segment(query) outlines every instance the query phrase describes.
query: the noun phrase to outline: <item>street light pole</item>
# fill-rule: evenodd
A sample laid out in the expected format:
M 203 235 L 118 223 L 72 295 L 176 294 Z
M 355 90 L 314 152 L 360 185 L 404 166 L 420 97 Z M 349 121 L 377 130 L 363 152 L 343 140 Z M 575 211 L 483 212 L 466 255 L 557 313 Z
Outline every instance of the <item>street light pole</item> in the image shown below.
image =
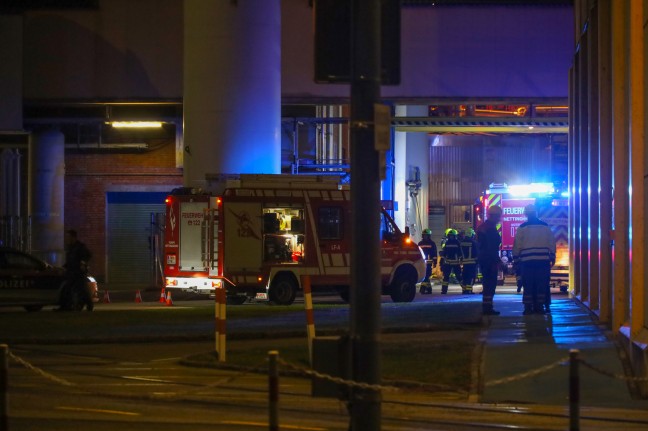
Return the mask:
M 351 363 L 353 380 L 374 385 L 381 384 L 380 317 L 381 288 L 380 271 L 380 183 L 379 154 L 374 145 L 374 105 L 380 98 L 381 46 L 381 0 L 353 0 L 351 23 L 351 98 L 350 129 L 352 223 L 350 315 Z M 351 431 L 376 431 L 381 429 L 381 395 L 379 391 L 353 387 L 349 403 L 351 426 Z

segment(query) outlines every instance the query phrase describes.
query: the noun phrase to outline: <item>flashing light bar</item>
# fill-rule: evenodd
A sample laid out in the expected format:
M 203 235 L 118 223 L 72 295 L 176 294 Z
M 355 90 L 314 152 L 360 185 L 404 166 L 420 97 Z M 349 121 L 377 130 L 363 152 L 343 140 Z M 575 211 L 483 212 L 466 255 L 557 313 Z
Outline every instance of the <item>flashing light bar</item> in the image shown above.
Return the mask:
M 528 196 L 532 194 L 545 194 L 554 192 L 554 187 L 552 183 L 533 183 L 526 185 L 512 185 L 508 187 L 508 191 L 511 195 L 516 196 Z
M 551 183 L 530 183 L 532 184 L 518 185 L 511 185 L 498 190 L 496 187 L 500 185 L 490 185 L 492 186 L 497 186 L 489 188 L 489 193 L 497 193 L 506 192 L 513 196 L 518 197 L 522 197 L 529 196 L 533 194 L 550 194 L 555 192 L 554 185 Z
M 112 122 L 109 122 L 110 125 L 115 128 L 161 128 L 163 124 L 162 122 L 152 121 L 116 121 Z

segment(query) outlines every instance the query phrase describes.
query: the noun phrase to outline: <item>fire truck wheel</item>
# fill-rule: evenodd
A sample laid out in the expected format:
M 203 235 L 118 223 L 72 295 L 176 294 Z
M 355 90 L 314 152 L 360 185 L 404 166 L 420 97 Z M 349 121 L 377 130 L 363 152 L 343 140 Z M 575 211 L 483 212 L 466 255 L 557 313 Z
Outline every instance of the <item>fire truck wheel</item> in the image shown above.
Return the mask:
M 416 281 L 415 277 L 410 276 L 406 273 L 403 273 L 396 276 L 392 282 L 390 289 L 390 296 L 394 302 L 412 302 L 416 295 Z
M 275 277 L 271 284 L 269 291 L 269 302 L 278 305 L 290 305 L 294 302 L 298 287 L 295 278 L 290 274 L 280 274 Z

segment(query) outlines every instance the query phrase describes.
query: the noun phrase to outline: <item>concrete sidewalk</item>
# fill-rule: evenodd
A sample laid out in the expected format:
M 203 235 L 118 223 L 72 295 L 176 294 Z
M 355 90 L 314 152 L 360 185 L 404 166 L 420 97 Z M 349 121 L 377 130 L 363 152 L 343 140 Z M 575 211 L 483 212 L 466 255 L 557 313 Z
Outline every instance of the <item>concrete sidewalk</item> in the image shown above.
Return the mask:
M 633 399 L 631 386 L 621 378 L 624 374 L 623 354 L 602 327 L 593 321 L 588 311 L 574 298 L 554 295 L 551 315 L 522 315 L 521 295 L 512 294 L 495 294 L 495 308 L 501 312 L 500 316 L 484 317 L 484 328 L 482 332 L 483 350 L 482 358 L 479 401 L 485 403 L 526 403 L 568 406 L 569 370 L 567 364 L 557 366 L 533 376 L 528 373 L 569 357 L 569 349 L 579 349 L 581 360 L 617 377 L 606 376 L 583 365 L 579 365 L 581 406 L 633 409 L 648 409 L 648 400 Z

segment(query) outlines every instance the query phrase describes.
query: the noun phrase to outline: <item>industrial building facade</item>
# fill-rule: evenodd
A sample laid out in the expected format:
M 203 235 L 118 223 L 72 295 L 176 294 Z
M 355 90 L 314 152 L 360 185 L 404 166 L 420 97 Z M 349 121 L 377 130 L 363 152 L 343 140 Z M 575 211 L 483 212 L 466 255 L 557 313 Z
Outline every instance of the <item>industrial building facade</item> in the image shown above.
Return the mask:
M 648 343 L 648 311 L 646 307 L 647 288 L 645 275 L 646 261 L 646 235 L 645 224 L 646 202 L 646 166 L 645 138 L 646 116 L 646 2 L 641 0 L 621 1 L 576 1 L 575 51 L 570 78 L 570 138 L 569 145 L 570 165 L 571 273 L 574 292 L 589 309 L 625 343 L 636 373 L 645 375 Z

